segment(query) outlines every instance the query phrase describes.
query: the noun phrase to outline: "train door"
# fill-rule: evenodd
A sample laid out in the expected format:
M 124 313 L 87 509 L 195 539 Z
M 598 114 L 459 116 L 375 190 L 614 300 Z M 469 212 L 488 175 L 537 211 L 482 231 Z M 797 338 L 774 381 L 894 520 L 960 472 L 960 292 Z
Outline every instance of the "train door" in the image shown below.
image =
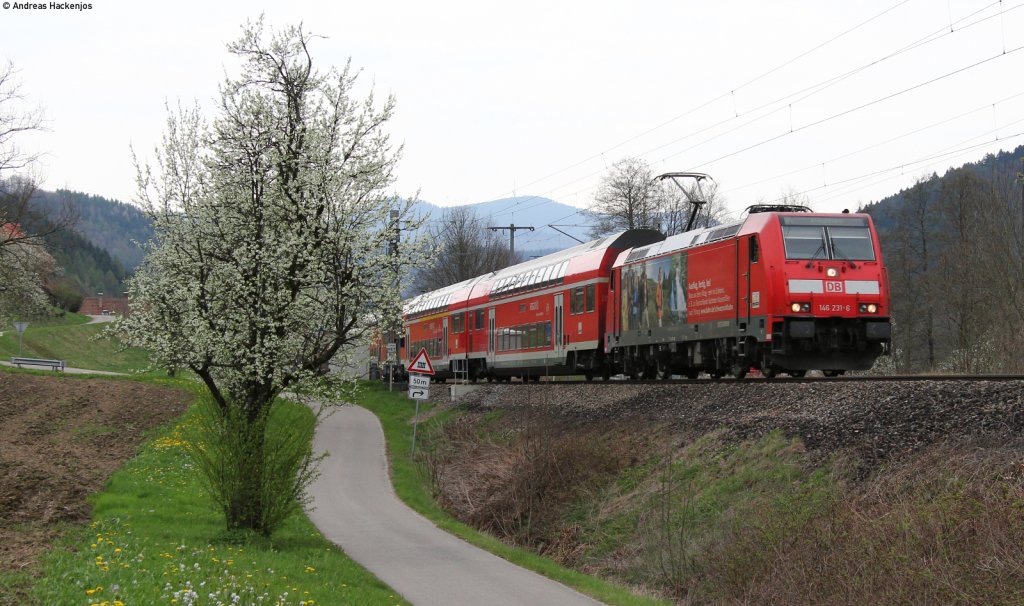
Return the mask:
M 487 326 L 488 334 L 488 362 L 493 368 L 496 348 L 497 331 L 495 325 L 495 309 L 492 307 L 488 309 L 488 322 Z
M 442 327 L 442 345 L 441 354 L 443 358 L 449 358 L 449 318 L 444 316 Z
M 565 340 L 564 329 L 563 294 L 556 294 L 554 297 L 554 308 L 553 319 L 554 323 L 553 332 L 553 345 L 555 357 L 559 363 L 564 360 Z
M 736 240 L 736 290 L 737 294 L 736 313 L 737 330 L 740 335 L 748 333 L 750 310 L 750 295 L 751 255 L 752 237 L 744 237 Z

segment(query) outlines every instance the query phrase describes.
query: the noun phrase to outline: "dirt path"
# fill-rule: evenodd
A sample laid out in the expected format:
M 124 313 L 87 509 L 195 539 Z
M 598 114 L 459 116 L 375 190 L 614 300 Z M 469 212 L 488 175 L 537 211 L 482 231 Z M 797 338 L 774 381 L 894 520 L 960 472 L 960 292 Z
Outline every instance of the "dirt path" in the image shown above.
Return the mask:
M 112 473 L 133 456 L 148 430 L 167 422 L 183 412 L 192 396 L 185 392 L 127 381 L 39 376 L 0 372 L 0 549 L 0 567 L 5 570 L 31 569 L 37 557 L 57 535 L 54 525 L 59 522 L 81 523 L 90 519 L 90 508 L 86 499 L 89 494 L 101 490 Z
M 383 433 L 376 417 L 364 408 L 345 405 L 323 420 L 317 431 L 314 444 L 315 451 L 331 453 L 321 466 L 321 475 L 311 489 L 315 509 L 309 516 L 327 538 L 341 546 L 347 554 L 417 606 L 462 604 L 515 605 L 596 605 L 595 601 L 563 585 L 510 563 L 442 531 L 401 502 L 394 493 L 388 475 Z

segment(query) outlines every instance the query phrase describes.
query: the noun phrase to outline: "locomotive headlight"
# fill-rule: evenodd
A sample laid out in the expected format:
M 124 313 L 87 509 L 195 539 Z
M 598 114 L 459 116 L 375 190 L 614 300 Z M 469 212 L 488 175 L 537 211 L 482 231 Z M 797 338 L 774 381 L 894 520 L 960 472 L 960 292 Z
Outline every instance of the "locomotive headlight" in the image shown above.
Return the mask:
M 810 312 L 810 303 L 791 303 L 791 310 L 796 313 L 803 312 Z
M 868 304 L 867 309 L 868 313 L 872 313 L 873 314 L 877 312 L 878 308 L 876 304 Z
M 858 308 L 860 313 L 868 313 L 872 314 L 877 313 L 879 307 L 875 304 L 867 304 L 861 303 Z
M 801 308 L 801 307 L 800 303 L 792 303 L 791 308 L 792 312 L 800 312 Z
M 826 275 L 831 278 L 834 278 L 838 276 L 838 271 L 835 267 L 831 267 L 826 270 Z

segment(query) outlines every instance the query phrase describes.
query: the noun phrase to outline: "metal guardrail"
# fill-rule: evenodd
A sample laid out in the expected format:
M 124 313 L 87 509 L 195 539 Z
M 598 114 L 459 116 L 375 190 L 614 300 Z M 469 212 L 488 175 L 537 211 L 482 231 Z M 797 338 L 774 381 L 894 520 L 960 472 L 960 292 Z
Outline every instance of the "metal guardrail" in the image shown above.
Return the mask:
M 64 360 L 42 359 L 19 357 L 11 357 L 11 364 L 20 368 L 24 365 L 39 366 L 48 366 L 55 370 L 65 371 L 66 367 L 66 363 Z

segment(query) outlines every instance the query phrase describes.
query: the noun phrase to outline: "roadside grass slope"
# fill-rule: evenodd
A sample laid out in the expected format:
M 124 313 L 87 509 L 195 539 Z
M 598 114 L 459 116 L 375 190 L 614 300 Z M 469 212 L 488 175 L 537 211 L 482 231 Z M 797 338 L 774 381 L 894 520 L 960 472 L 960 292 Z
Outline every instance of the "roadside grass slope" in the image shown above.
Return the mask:
M 65 360 L 68 366 L 96 370 L 127 373 L 140 371 L 148 367 L 149 362 L 147 352 L 137 348 L 125 348 L 119 341 L 101 335 L 108 323 L 86 324 L 89 318 L 69 313 L 65 318 L 36 323 L 30 322 L 22 340 L 21 355 L 27 357 Z M 4 327 L 0 342 L 0 359 L 8 359 L 19 354 L 19 337 L 13 327 Z
M 551 559 L 509 544 L 456 519 L 437 504 L 435 490 L 423 450 L 437 447 L 437 440 L 430 437 L 456 416 L 457 412 L 437 409 L 435 404 L 427 402 L 420 405 L 421 422 L 418 427 L 417 456 L 412 456 L 412 427 L 415 405 L 403 391 L 390 392 L 378 383 L 363 383 L 356 403 L 375 413 L 381 421 L 386 439 L 392 481 L 397 494 L 408 505 L 442 529 L 514 563 L 565 584 L 608 604 L 629 606 L 667 603 L 663 600 L 634 592 L 608 581 L 562 566 Z

